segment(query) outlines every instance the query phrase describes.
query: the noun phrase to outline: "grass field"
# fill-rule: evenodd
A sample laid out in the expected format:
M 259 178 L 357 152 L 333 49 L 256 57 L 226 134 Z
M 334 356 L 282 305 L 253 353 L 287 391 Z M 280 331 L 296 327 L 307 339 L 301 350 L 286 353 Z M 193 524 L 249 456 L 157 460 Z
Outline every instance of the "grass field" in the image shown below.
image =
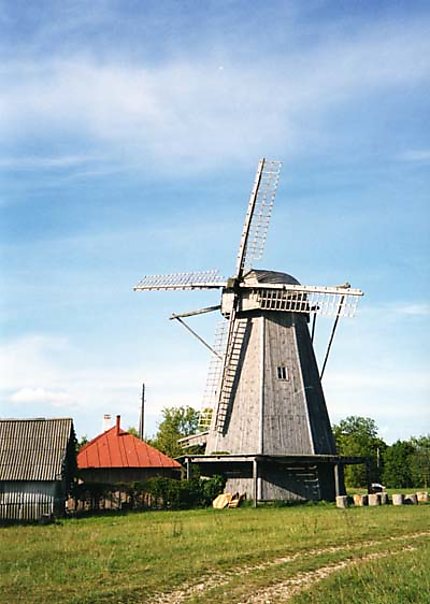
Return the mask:
M 290 601 L 296 603 L 368 603 L 372 604 L 429 603 L 430 583 L 430 505 L 339 509 L 322 504 L 279 508 L 248 508 L 220 511 L 210 509 L 178 512 L 149 512 L 68 520 L 48 526 L 13 526 L 0 528 L 0 601 L 6 603 L 139 603 L 163 604 L 234 603 L 258 604 Z

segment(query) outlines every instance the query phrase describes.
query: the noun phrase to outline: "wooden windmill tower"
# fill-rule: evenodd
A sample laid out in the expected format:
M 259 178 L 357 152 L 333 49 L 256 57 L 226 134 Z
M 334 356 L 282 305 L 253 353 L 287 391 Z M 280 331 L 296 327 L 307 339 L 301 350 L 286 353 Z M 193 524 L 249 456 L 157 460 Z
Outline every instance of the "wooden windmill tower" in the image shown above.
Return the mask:
M 173 316 L 182 322 L 184 317 L 219 309 L 225 320 L 225 338 L 214 353 L 215 365 L 211 372 L 210 401 L 206 401 L 201 417 L 202 433 L 184 441 L 185 446 L 198 442 L 206 442 L 205 456 L 186 456 L 187 463 L 197 463 L 205 474 L 224 473 L 228 478 L 227 489 L 246 493 L 255 500 L 330 499 L 343 491 L 342 464 L 349 460 L 337 456 L 312 341 L 316 315 L 332 315 L 335 319 L 333 334 L 340 317 L 353 315 L 361 292 L 347 284 L 337 287 L 305 286 L 286 273 L 253 269 L 252 264 L 262 255 L 280 172 L 281 162 L 263 160 L 259 163 L 245 218 L 234 276 L 225 280 L 216 271 L 147 276 L 134 289 L 151 290 L 221 289 L 221 305 Z M 307 326 L 312 318 L 312 330 Z

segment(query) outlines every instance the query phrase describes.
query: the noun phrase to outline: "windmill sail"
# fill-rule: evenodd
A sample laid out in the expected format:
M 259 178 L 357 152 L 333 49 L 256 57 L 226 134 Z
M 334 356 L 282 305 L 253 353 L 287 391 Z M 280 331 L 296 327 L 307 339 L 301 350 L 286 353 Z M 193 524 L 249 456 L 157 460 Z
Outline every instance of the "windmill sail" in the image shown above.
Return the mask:
M 221 288 L 226 284 L 226 280 L 219 274 L 217 270 L 187 272 L 159 275 L 151 275 L 145 276 L 133 289 L 136 291 L 151 290 L 177 290 L 206 289 Z
M 228 331 L 228 322 L 223 318 L 216 327 L 213 348 L 216 354 L 211 355 L 208 371 L 206 383 L 199 420 L 199 430 L 203 432 L 209 430 L 215 413 L 219 397 L 224 362 L 226 350 Z
M 280 170 L 283 163 L 276 161 L 270 161 L 262 159 L 259 163 L 245 218 L 237 259 L 237 277 L 240 278 L 245 270 L 251 266 L 252 262 L 261 258 L 263 252 L 273 205 L 279 181 Z
M 354 316 L 358 301 L 363 294 L 362 290 L 343 287 L 334 287 L 291 285 L 279 285 L 265 284 L 259 287 L 243 286 L 245 290 L 252 289 L 243 302 L 243 308 L 249 310 L 256 308 L 263 310 L 303 313 L 307 314 L 312 313 L 328 316 L 350 317 Z

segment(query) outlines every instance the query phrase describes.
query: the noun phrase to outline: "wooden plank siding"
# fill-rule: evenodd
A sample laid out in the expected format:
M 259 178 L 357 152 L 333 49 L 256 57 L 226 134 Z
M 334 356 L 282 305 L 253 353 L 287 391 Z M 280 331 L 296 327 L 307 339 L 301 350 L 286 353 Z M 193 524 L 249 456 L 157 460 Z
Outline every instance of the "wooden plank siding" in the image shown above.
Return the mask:
M 260 454 L 273 455 L 322 453 L 335 454 L 335 447 L 325 401 L 319 378 L 318 369 L 310 338 L 305 316 L 299 314 L 266 312 L 249 318 L 240 361 L 232 395 L 232 401 L 227 420 L 225 434 L 221 435 L 213 431 L 208 436 L 207 453 L 226 452 L 237 454 Z M 277 372 L 279 367 L 285 367 L 288 379 L 279 379 Z
M 209 432 L 206 450 L 210 454 L 215 452 L 254 453 L 258 452 L 258 446 L 260 430 L 260 413 L 259 406 L 260 398 L 259 394 L 261 385 L 259 373 L 261 326 L 261 322 L 258 317 L 253 317 L 248 320 L 236 378 L 233 388 L 232 397 L 232 402 L 226 422 L 226 433 L 222 435 L 215 431 Z
M 325 400 L 319 377 L 319 372 L 307 324 L 307 314 L 257 310 L 242 313 L 249 318 L 229 409 L 223 435 L 212 429 L 208 435 L 206 455 L 210 456 L 216 453 L 227 453 L 233 455 L 277 456 L 326 454 L 335 456 L 336 450 Z M 257 487 L 252 474 L 242 468 L 242 472 L 228 468 L 228 455 L 224 461 L 227 479 L 226 490 L 233 492 L 245 493 L 252 499 L 257 491 L 259 500 L 314 500 L 334 498 L 334 479 L 333 466 L 315 462 L 280 464 L 273 462 L 259 462 Z
M 300 365 L 303 377 L 303 381 L 306 386 L 306 401 L 307 405 L 314 450 L 313 452 L 319 454 L 336 454 L 336 448 L 328 413 L 324 395 L 322 388 L 312 343 L 310 337 L 308 327 L 302 315 L 294 315 L 295 319 L 295 332 L 297 340 L 297 347 Z
M 266 325 L 265 334 L 265 340 L 264 395 L 263 428 L 263 453 L 269 455 L 282 455 L 292 453 L 308 454 L 314 452 L 312 443 L 305 395 L 307 384 L 304 386 L 297 347 L 297 342 L 295 334 L 295 324 L 290 313 L 268 313 L 263 317 Z M 287 379 L 279 379 L 277 373 L 278 367 L 286 367 Z M 295 315 L 300 321 L 303 317 Z

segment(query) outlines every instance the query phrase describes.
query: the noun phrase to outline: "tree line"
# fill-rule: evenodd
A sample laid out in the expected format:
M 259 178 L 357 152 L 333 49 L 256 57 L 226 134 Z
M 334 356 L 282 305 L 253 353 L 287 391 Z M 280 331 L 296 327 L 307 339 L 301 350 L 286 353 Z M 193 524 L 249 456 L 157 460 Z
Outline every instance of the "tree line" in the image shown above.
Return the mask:
M 370 462 L 370 478 L 372 482 L 378 482 L 389 488 L 402 488 L 417 487 L 428 488 L 430 483 L 430 434 L 417 437 L 411 437 L 407 440 L 398 440 L 389 446 L 378 434 L 378 427 L 373 419 L 357 416 L 350 416 L 333 426 L 333 430 L 338 454 L 348 456 L 363 456 L 368 458 Z M 346 466 L 345 477 L 346 486 L 353 487 L 361 487 L 366 485 L 366 469 L 362 465 Z
M 428 488 L 430 484 L 430 434 L 397 441 L 389 446 L 378 434 L 379 430 L 374 420 L 367 417 L 349 416 L 332 427 L 338 454 L 345 456 L 362 456 L 369 459 L 370 481 L 380 483 L 389 488 Z M 185 453 L 177 442 L 179 438 L 198 432 L 199 412 L 189 406 L 165 407 L 162 411 L 162 417 L 155 437 L 147 442 L 171 457 L 179 457 Z M 366 469 L 364 465 L 351 465 L 345 467 L 345 481 L 347 487 L 365 487 L 367 483 Z M 189 453 L 198 453 L 203 451 L 188 450 Z

